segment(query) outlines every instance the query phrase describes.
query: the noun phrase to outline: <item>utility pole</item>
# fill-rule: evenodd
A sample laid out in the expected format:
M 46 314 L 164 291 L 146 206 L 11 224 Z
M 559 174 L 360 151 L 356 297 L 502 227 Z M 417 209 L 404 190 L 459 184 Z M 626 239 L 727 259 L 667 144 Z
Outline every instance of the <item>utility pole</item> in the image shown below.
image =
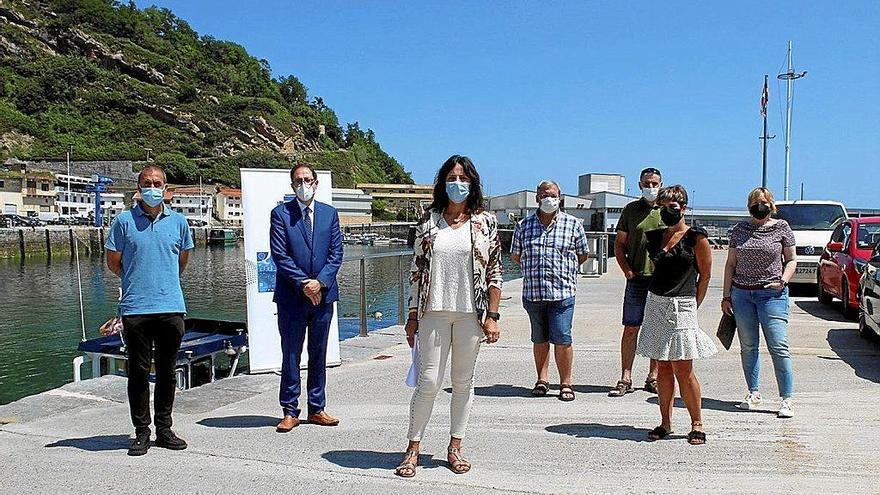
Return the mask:
M 792 118 L 793 96 L 793 82 L 805 76 L 808 72 L 795 73 L 793 68 L 792 55 L 792 42 L 789 40 L 788 51 L 788 72 L 776 76 L 780 80 L 785 80 L 787 83 L 786 119 L 785 138 L 785 170 L 784 199 L 789 201 L 790 160 L 790 147 Z
M 763 135 L 759 138 L 763 141 L 762 164 L 762 187 L 766 189 L 768 182 L 767 153 L 768 140 L 776 137 L 774 136 L 768 136 L 767 108 L 769 98 L 768 75 L 765 74 L 761 102 L 761 114 L 763 117 Z

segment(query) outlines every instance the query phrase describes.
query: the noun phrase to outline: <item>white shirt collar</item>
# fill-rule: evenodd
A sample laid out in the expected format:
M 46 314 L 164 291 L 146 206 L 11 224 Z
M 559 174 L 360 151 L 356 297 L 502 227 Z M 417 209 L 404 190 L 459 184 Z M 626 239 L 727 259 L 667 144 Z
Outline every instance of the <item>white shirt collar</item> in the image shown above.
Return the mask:
M 315 204 L 314 198 L 311 203 L 307 205 L 303 203 L 298 199 L 296 199 L 296 201 L 302 213 L 306 208 L 310 208 L 310 212 L 314 212 L 314 202 Z

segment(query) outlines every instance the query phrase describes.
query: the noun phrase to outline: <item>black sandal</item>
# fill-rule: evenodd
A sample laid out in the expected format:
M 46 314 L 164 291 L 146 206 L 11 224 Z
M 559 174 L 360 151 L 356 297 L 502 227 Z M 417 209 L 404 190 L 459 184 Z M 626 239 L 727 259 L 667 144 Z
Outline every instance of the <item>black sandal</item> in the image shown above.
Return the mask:
M 575 394 L 573 389 L 571 385 L 565 384 L 561 384 L 560 389 L 559 400 L 563 401 L 568 402 L 575 400 Z
M 687 438 L 689 444 L 694 445 L 704 445 L 706 442 L 706 436 L 704 431 L 698 431 L 694 429 L 689 433 Z M 703 426 L 701 422 L 693 422 L 692 427 L 700 426 L 701 427 Z
M 645 391 L 656 395 L 658 392 L 657 386 L 657 382 L 656 378 L 648 378 L 645 382 L 644 389 Z
M 666 430 L 663 426 L 659 426 L 651 430 L 648 434 L 648 438 L 655 441 L 663 439 L 674 432 L 671 430 Z
M 538 380 L 534 386 L 531 392 L 533 397 L 542 397 L 546 396 L 549 390 L 549 382 L 542 380 Z

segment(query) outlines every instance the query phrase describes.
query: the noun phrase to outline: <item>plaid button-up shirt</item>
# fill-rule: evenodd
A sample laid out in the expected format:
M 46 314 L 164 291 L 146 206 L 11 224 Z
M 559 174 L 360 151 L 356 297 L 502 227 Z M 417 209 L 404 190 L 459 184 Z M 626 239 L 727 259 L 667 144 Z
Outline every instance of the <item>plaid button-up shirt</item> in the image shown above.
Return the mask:
M 519 256 L 523 277 L 523 298 L 529 301 L 559 301 L 575 295 L 577 282 L 576 275 L 578 265 L 577 256 L 589 254 L 585 232 L 581 221 L 575 217 L 559 211 L 546 229 L 535 213 L 526 218 L 515 228 L 511 246 L 511 255 Z

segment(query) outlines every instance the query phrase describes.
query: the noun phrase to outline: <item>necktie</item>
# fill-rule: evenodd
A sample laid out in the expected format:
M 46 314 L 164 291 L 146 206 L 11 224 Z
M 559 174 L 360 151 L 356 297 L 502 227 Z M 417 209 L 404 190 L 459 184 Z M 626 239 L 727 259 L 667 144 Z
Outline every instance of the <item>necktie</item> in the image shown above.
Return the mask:
M 311 210 L 308 206 L 303 211 L 303 221 L 305 222 L 306 240 L 309 246 L 312 246 L 312 234 L 313 236 L 312 227 L 312 221 L 310 216 Z

